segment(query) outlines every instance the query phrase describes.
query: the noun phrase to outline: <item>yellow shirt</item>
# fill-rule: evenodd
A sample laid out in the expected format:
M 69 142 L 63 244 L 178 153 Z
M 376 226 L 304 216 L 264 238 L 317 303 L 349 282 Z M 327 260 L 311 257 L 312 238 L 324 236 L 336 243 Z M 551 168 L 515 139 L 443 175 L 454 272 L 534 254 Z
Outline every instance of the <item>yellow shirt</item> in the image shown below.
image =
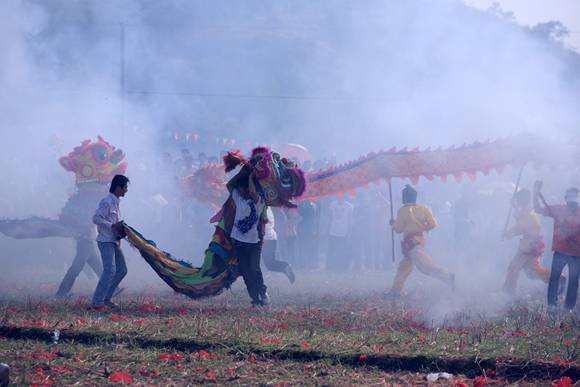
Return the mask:
M 541 227 L 538 215 L 531 209 L 519 211 L 514 214 L 515 224 L 507 231 L 506 236 L 511 238 L 512 237 L 521 235 L 525 238 L 533 238 L 541 235 Z
M 393 228 L 396 233 L 402 233 L 406 236 L 410 236 L 410 234 L 421 234 L 432 229 L 437 226 L 437 222 L 432 213 L 429 207 L 423 205 L 411 204 L 407 204 L 399 209 Z
M 538 241 L 538 239 L 542 240 L 542 233 L 540 221 L 538 215 L 531 209 L 527 210 L 523 210 L 517 211 L 514 215 L 515 223 L 506 233 L 506 237 L 510 238 L 521 235 L 523 237 L 520 241 L 519 248 L 526 251 L 532 248 Z

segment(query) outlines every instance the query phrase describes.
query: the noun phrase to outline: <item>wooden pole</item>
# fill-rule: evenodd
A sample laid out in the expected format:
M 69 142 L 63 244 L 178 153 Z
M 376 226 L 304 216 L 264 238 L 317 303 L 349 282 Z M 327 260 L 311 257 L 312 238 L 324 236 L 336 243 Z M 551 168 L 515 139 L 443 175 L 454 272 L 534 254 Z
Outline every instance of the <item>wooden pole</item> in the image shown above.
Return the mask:
M 512 201 L 519 188 L 521 179 L 526 163 L 524 163 L 521 167 L 517 178 L 516 183 L 512 197 Z M 503 239 L 503 235 L 507 232 L 511 217 L 513 206 L 513 200 L 510 204 L 502 236 Z
M 395 245 L 394 230 L 392 224 L 394 220 L 393 198 L 391 178 L 389 178 L 388 181 L 389 190 L 390 210 L 391 235 L 391 239 L 392 261 L 395 262 Z

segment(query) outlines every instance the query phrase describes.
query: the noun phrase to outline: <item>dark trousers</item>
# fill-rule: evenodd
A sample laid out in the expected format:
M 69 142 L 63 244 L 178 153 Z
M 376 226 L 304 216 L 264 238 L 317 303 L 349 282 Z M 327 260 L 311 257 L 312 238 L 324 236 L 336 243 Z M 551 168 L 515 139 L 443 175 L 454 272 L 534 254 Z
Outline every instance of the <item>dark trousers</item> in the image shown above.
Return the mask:
M 576 303 L 580 276 L 580 257 L 576 256 L 570 256 L 555 252 L 552 263 L 549 283 L 548 288 L 548 304 L 552 306 L 556 306 L 558 302 L 558 290 L 561 274 L 565 266 L 568 265 L 569 275 L 567 290 L 565 301 L 565 307 L 568 309 L 573 309 Z
M 76 255 L 70 267 L 64 277 L 57 292 L 57 296 L 65 296 L 70 292 L 76 279 L 87 263 L 100 278 L 102 272 L 102 263 L 96 253 L 94 241 L 90 239 L 76 239 Z
M 242 242 L 232 239 L 234 249 L 237 259 L 238 259 L 239 271 L 243 278 L 249 294 L 253 302 L 260 303 L 260 295 L 264 294 L 267 288 L 264 284 L 263 278 L 260 266 L 260 262 L 262 246 L 262 242 L 256 243 L 248 243 Z
M 262 256 L 263 262 L 265 266 L 269 271 L 280 272 L 284 272 L 288 265 L 288 263 L 284 261 L 276 260 L 277 244 L 277 240 L 264 240 L 262 251 Z

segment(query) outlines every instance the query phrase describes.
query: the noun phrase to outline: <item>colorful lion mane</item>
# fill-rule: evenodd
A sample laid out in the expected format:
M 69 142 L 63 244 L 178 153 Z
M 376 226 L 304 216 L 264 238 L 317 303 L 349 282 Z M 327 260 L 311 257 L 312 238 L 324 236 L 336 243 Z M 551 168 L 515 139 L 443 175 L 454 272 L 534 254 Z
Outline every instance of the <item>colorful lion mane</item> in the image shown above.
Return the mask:
M 124 160 L 125 156 L 121 149 L 117 149 L 108 143 L 99 135 L 97 141 L 85 140 L 71 152 L 67 155 L 60 158 L 59 163 L 64 169 L 75 173 L 76 183 L 79 184 L 91 182 L 105 183 L 109 183 L 115 174 L 124 174 L 127 168 L 127 164 Z

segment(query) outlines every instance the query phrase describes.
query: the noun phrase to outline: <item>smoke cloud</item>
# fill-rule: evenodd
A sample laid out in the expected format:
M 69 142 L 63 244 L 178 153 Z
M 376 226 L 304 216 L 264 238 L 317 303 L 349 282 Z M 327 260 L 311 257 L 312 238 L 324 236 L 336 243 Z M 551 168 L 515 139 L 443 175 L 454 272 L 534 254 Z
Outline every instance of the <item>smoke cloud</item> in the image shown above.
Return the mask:
M 154 196 L 179 197 L 173 176 L 164 176 L 159 164 L 164 151 L 176 158 L 183 147 L 215 156 L 231 147 L 219 138 L 235 139 L 245 150 L 257 143 L 274 144 L 297 143 L 306 145 L 317 158 L 333 157 L 342 162 L 390 146 L 446 146 L 527 133 L 551 140 L 547 155 L 574 157 L 578 146 L 580 55 L 563 47 L 557 39 L 561 24 L 545 24 L 533 30 L 516 24 L 496 8 L 486 13 L 454 0 L 389 2 L 372 0 L 363 3 L 344 0 L 306 1 L 183 1 L 68 1 L 8 0 L 0 3 L 0 14 L 7 15 L 0 26 L 0 131 L 2 135 L 0 217 L 13 218 L 35 216 L 56 217 L 74 188 L 74 177 L 59 166 L 56 160 L 84 140 L 99 135 L 126 152 L 132 184 L 124 203 L 126 220 L 164 243 L 164 248 L 197 262 L 212 231 L 207 223 L 176 236 L 171 227 L 177 212 L 164 216 L 159 230 L 163 202 Z M 481 287 L 498 286 L 514 248 L 498 241 L 517 170 L 471 183 L 419 183 L 420 200 L 433 206 L 442 226 L 433 233 L 432 253 L 442 262 L 457 269 L 458 283 L 467 284 L 472 265 L 482 265 Z M 0 235 L 0 260 L 18 274 L 22 263 L 43 262 L 57 282 L 75 246 L 57 239 L 18 241 Z M 444 227 L 452 221 L 449 206 L 462 198 L 469 201 L 481 246 L 493 239 L 492 248 L 485 257 L 472 247 L 457 248 Z M 545 178 L 548 198 L 559 201 L 566 185 L 579 184 L 568 159 L 557 173 L 544 169 L 526 171 L 521 185 L 529 187 L 536 178 Z M 141 275 L 155 282 L 155 276 L 133 252 L 133 282 Z M 199 142 L 175 142 L 173 133 L 199 133 Z M 212 210 L 200 205 L 193 210 L 205 218 Z M 43 259 L 48 250 L 53 256 Z

